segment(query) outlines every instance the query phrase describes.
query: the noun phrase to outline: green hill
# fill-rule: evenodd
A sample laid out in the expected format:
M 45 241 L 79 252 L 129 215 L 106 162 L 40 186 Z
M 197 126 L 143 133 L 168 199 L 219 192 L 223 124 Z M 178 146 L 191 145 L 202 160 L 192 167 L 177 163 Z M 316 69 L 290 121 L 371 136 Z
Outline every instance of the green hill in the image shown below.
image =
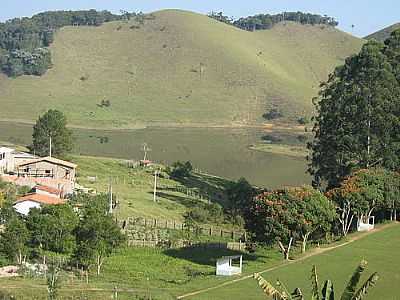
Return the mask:
M 397 23 L 393 25 L 383 29 L 379 31 L 365 37 L 366 40 L 374 39 L 378 41 L 383 42 L 388 38 L 389 38 L 391 33 L 397 29 L 399 29 L 400 27 L 400 23 Z
M 312 111 L 311 98 L 317 94 L 319 82 L 326 79 L 328 74 L 348 56 L 358 51 L 363 41 L 331 27 L 304 25 L 288 22 L 277 24 L 273 29 L 254 32 L 247 32 L 195 13 L 173 10 L 155 12 L 152 19 L 146 19 L 143 25 L 132 21 L 109 22 L 99 27 L 66 27 L 58 31 L 52 47 L 53 67 L 43 77 L 24 76 L 13 79 L 0 75 L 0 119 L 31 122 L 48 108 L 56 108 L 65 112 L 73 126 L 104 128 L 133 128 L 146 125 L 233 125 L 258 124 L 264 121 L 262 115 L 267 110 L 276 107 L 282 112 L 284 121 L 293 120 Z M 110 107 L 100 105 L 103 100 L 109 100 Z

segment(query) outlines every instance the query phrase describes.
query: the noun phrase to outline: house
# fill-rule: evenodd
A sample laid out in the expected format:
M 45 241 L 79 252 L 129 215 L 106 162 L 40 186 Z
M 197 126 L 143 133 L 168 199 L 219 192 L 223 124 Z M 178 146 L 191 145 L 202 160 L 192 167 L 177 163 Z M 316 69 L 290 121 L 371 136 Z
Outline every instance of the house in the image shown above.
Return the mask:
M 56 197 L 63 198 L 63 190 L 61 189 L 51 187 L 40 185 L 35 185 L 37 186 L 33 187 L 32 192 L 41 195 L 43 195 Z
M 36 208 L 40 208 L 46 205 L 59 205 L 64 204 L 67 202 L 55 196 L 50 196 L 41 194 L 33 193 L 32 193 L 21 197 L 15 202 L 13 206 L 17 212 L 23 215 L 28 215 L 31 209 Z
M 0 174 L 2 174 L 10 172 L 14 170 L 14 163 L 12 153 L 15 150 L 10 148 L 4 147 L 0 147 Z
M 48 178 L 59 180 L 60 179 L 69 180 L 67 181 L 75 182 L 75 178 L 77 165 L 70 162 L 65 161 L 51 157 L 44 157 L 27 161 L 17 165 L 16 170 L 18 177 Z
M 0 174 L 10 173 L 14 172 L 17 165 L 36 158 L 35 156 L 28 153 L 23 152 L 19 152 L 14 149 L 5 147 L 0 147 Z

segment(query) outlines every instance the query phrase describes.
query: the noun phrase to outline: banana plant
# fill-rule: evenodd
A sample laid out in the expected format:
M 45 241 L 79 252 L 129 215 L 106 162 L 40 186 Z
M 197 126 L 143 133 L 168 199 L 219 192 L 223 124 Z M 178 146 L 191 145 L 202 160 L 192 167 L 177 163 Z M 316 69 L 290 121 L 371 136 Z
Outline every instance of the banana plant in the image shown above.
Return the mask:
M 374 273 L 357 289 L 362 274 L 365 270 L 367 266 L 367 261 L 363 260 L 356 269 L 346 286 L 344 291 L 341 297 L 336 299 L 345 300 L 364 300 L 370 288 L 375 285 L 379 278 L 377 272 Z M 268 296 L 273 300 L 303 300 L 305 299 L 302 292 L 298 287 L 292 293 L 288 292 L 288 289 L 278 280 L 276 288 L 271 283 L 267 281 L 259 274 L 255 272 L 254 277 L 257 280 L 259 285 L 267 296 Z M 330 280 L 326 280 L 320 292 L 320 286 L 316 266 L 313 266 L 311 274 L 312 293 L 311 300 L 335 300 L 334 286 Z

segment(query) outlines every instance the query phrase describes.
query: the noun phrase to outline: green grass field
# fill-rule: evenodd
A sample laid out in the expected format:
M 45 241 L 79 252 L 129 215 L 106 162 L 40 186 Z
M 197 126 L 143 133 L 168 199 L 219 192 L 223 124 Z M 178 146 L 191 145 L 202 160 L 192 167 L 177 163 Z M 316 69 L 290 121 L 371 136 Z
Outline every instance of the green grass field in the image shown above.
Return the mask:
M 0 76 L 0 120 L 7 120 L 32 122 L 49 107 L 65 111 L 72 126 L 91 128 L 137 128 L 146 125 L 193 125 L 202 126 L 223 125 L 228 126 L 260 123 L 264 112 L 275 105 L 283 112 L 285 120 L 291 120 L 311 112 L 311 98 L 316 95 L 320 81 L 326 79 L 328 74 L 348 56 L 358 51 L 363 41 L 333 28 L 320 26 L 305 26 L 293 23 L 281 23 L 270 30 L 249 32 L 218 22 L 203 15 L 183 11 L 167 10 L 154 13 L 154 19 L 146 21 L 139 29 L 135 29 L 136 22 L 111 22 L 99 27 L 65 27 L 58 32 L 51 48 L 54 66 L 42 77 L 25 76 L 13 79 Z M 103 100 L 109 100 L 112 105 L 108 108 L 97 106 Z
M 252 150 L 282 155 L 286 156 L 304 158 L 306 157 L 308 152 L 305 146 L 295 145 L 275 144 L 271 144 L 263 143 L 261 144 L 251 145 L 249 148 Z
M 93 189 L 99 192 L 108 192 L 109 184 L 111 179 L 113 190 L 119 200 L 120 205 L 114 214 L 120 219 L 125 219 L 130 216 L 182 221 L 183 215 L 188 209 L 193 207 L 200 201 L 205 202 L 209 199 L 213 202 L 223 203 L 225 199 L 224 190 L 229 181 L 223 178 L 202 174 L 194 173 L 191 177 L 184 181 L 179 182 L 168 178 L 165 172 L 162 173 L 165 178 L 160 177 L 158 181 L 159 189 L 157 195 L 157 203 L 153 202 L 154 173 L 154 168 L 128 168 L 127 161 L 119 159 L 79 156 L 73 156 L 72 161 L 78 164 L 78 183 L 85 187 Z M 173 187 L 180 186 L 186 188 L 196 188 L 204 194 L 203 200 L 185 193 L 165 189 L 165 187 Z M 89 177 L 97 177 L 96 181 L 92 182 Z
M 336 294 L 340 295 L 344 288 L 352 273 L 361 260 L 364 259 L 369 262 L 367 270 L 361 279 L 365 279 L 375 271 L 379 273 L 380 279 L 377 285 L 371 290 L 370 295 L 365 299 L 372 300 L 395 300 L 399 299 L 396 285 L 400 280 L 400 254 L 398 250 L 400 243 L 400 225 L 396 224 L 380 232 L 374 233 L 364 238 L 342 247 L 278 269 L 264 274 L 263 277 L 274 284 L 278 278 L 292 290 L 299 286 L 305 294 L 306 298 L 310 296 L 311 288 L 310 279 L 311 269 L 314 264 L 318 267 L 319 279 L 322 282 L 327 279 L 332 279 L 335 288 Z M 230 285 L 213 291 L 189 298 L 198 300 L 203 299 L 261 299 L 267 299 L 259 287 L 254 279 L 249 279 L 236 284 Z
M 89 295 L 89 299 L 109 299 L 112 295 L 112 290 L 116 287 L 126 293 L 121 293 L 121 299 L 134 299 L 135 294 L 147 295 L 151 294 L 154 299 L 176 299 L 177 296 L 226 283 L 241 277 L 218 277 L 214 276 L 216 259 L 222 256 L 235 254 L 236 252 L 221 249 L 207 250 L 201 248 L 169 250 L 142 248 L 144 249 L 123 249 L 119 251 L 106 261 L 101 277 L 91 276 L 88 285 L 78 277 L 64 276 L 61 295 Z M 260 249 L 254 254 L 244 256 L 244 276 L 273 267 L 278 267 L 273 271 L 264 273 L 263 277 L 273 282 L 278 278 L 290 288 L 301 287 L 307 297 L 310 292 L 310 284 L 309 279 L 312 265 L 317 265 L 321 281 L 330 278 L 334 283 L 337 296 L 342 291 L 353 270 L 362 259 L 368 260 L 369 266 L 362 279 L 376 271 L 380 274 L 380 279 L 376 287 L 371 290 L 368 300 L 393 300 L 398 299 L 395 285 L 400 279 L 399 263 L 400 257 L 398 249 L 400 242 L 400 224 L 393 224 L 380 231 L 365 236 L 358 240 L 344 246 L 287 265 L 282 260 L 281 255 L 277 250 L 265 249 Z M 240 300 L 255 299 L 267 299 L 254 280 L 249 278 L 186 299 L 236 299 Z M 15 279 L 0 279 L 0 290 L 11 291 L 16 296 L 26 296 L 29 289 L 29 295 L 45 296 L 45 283 L 43 279 L 31 279 L 13 278 Z M 349 238 L 361 236 L 358 232 Z

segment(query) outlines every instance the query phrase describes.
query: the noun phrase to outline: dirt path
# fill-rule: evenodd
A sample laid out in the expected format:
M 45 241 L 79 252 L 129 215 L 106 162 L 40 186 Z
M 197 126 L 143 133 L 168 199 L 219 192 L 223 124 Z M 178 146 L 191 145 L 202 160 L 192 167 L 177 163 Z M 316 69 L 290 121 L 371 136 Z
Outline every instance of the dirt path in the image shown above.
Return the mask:
M 303 261 L 313 256 L 319 255 L 324 253 L 330 251 L 343 247 L 372 234 L 379 232 L 393 226 L 395 226 L 399 223 L 391 223 L 379 227 L 371 231 L 364 233 L 355 235 L 350 237 L 349 240 L 343 243 L 336 245 L 324 248 L 316 248 L 310 251 L 306 254 L 299 258 L 295 260 L 288 261 L 276 266 L 268 268 L 257 273 L 261 274 L 273 271 L 287 266 L 293 264 Z M 252 278 L 253 274 L 245 276 L 229 281 L 223 283 L 218 285 L 178 296 L 177 299 L 183 299 L 200 294 L 239 282 Z

